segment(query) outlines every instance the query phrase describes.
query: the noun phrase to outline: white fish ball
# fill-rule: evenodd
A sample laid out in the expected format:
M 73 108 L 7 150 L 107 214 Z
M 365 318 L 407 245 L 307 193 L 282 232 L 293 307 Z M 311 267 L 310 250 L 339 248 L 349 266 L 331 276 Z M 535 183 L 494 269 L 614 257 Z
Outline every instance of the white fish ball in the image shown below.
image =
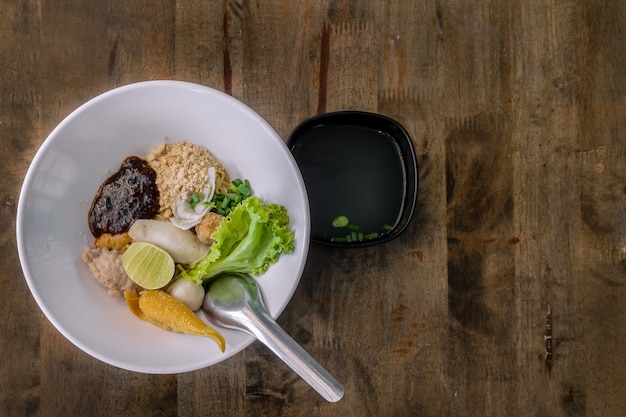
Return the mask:
M 205 294 L 204 288 L 202 286 L 189 281 L 183 278 L 179 278 L 170 285 L 167 290 L 169 294 L 183 302 L 187 307 L 193 311 L 199 310 L 203 302 Z

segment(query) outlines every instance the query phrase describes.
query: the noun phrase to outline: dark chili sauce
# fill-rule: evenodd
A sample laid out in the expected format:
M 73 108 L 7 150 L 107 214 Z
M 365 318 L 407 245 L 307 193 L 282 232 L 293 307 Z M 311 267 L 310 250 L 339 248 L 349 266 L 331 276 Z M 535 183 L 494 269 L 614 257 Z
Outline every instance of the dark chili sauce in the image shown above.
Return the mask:
M 119 170 L 102 183 L 93 201 L 88 214 L 88 223 L 92 235 L 97 238 L 104 234 L 118 234 L 126 232 L 136 219 L 155 217 L 159 210 L 159 194 L 156 184 L 156 173 L 146 161 L 136 156 L 129 156 L 122 163 Z

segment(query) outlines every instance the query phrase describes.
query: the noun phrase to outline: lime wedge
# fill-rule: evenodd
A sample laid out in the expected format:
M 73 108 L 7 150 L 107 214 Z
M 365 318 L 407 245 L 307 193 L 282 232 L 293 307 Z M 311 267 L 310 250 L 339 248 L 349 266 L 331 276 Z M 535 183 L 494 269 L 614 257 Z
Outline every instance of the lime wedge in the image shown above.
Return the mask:
M 134 242 L 128 248 L 122 256 L 122 266 L 132 281 L 143 288 L 149 290 L 161 288 L 168 284 L 174 275 L 175 265 L 171 256 L 164 250 L 152 244 L 145 242 Z

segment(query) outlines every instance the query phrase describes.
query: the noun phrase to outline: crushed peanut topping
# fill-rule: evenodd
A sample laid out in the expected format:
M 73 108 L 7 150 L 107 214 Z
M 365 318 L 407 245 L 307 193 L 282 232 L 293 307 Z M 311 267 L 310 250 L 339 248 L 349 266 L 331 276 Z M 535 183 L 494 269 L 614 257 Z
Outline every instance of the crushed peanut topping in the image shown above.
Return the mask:
M 187 197 L 194 193 L 201 193 L 207 185 L 208 177 L 208 168 L 215 167 L 216 171 L 216 192 L 225 193 L 229 184 L 228 174 L 220 162 L 205 148 L 185 141 L 161 144 L 151 151 L 146 158 L 149 164 L 156 173 L 156 184 L 160 194 L 160 213 L 166 217 L 171 217 L 171 206 L 179 196 Z

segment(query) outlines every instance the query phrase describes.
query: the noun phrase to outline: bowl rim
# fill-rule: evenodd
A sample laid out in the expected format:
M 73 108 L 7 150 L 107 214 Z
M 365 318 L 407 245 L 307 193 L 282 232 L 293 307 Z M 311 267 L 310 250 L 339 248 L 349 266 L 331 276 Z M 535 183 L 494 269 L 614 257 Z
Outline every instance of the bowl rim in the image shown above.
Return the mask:
M 236 349 L 222 354 L 218 360 L 207 365 L 199 366 L 192 364 L 186 368 L 169 368 L 165 366 L 159 369 L 141 368 L 102 354 L 85 343 L 60 321 L 45 300 L 35 281 L 35 275 L 27 258 L 27 245 L 24 227 L 26 213 L 25 202 L 38 173 L 36 167 L 39 167 L 51 147 L 61 139 L 60 132 L 84 111 L 114 96 L 135 90 L 165 87 L 177 88 L 214 96 L 231 103 L 266 131 L 268 139 L 283 144 L 287 162 L 292 171 L 299 173 L 297 164 L 280 136 L 268 122 L 245 103 L 223 92 L 208 86 L 186 81 L 174 80 L 148 80 L 121 85 L 93 96 L 66 115 L 47 135 L 37 150 L 25 174 L 19 193 L 16 216 L 15 231 L 19 262 L 30 292 L 44 315 L 65 338 L 78 348 L 96 359 L 119 368 L 141 373 L 166 374 L 192 371 L 217 364 L 242 351 L 255 340 L 252 336 L 246 337 L 246 341 Z M 299 241 L 302 246 L 302 256 L 297 262 L 297 270 L 292 271 L 296 277 L 293 286 L 285 298 L 271 315 L 275 318 L 282 314 L 292 298 L 302 277 L 310 244 L 310 213 L 307 197 L 302 202 L 305 206 L 304 220 L 301 225 L 302 231 Z M 295 179 L 305 196 L 307 192 L 300 174 Z

